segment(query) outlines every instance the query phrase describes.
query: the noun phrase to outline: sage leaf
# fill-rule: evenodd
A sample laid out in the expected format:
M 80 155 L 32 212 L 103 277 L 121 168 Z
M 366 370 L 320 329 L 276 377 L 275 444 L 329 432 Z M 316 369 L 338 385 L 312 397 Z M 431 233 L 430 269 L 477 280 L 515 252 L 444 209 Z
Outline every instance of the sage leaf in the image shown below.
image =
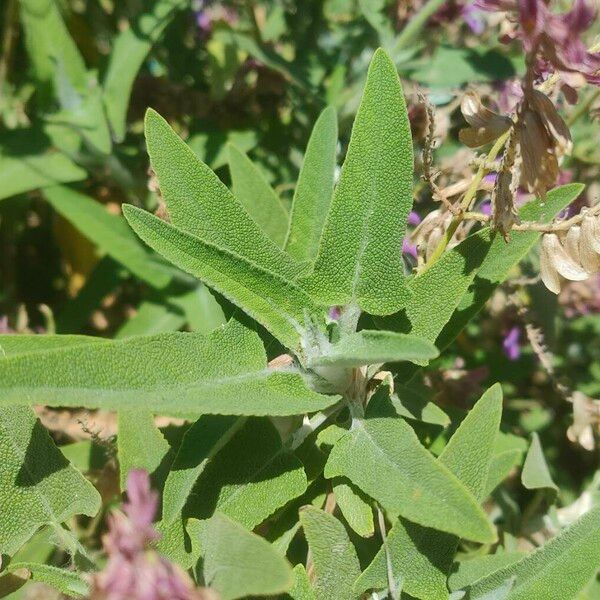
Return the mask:
M 360 491 L 355 488 L 352 484 L 343 480 L 335 481 L 333 490 L 337 505 L 348 524 L 357 534 L 363 537 L 371 537 L 374 533 L 374 525 L 373 512 L 372 508 L 366 499 L 364 499 Z
M 332 345 L 323 353 L 309 360 L 309 366 L 331 366 L 354 367 L 372 364 L 378 364 L 402 361 L 428 360 L 438 356 L 437 348 L 430 342 L 422 338 L 415 336 L 386 331 L 364 330 L 343 337 L 340 341 Z
M 3 458 L 0 473 L 0 502 L 3 507 L 3 516 L 0 522 L 0 553 L 12 555 L 41 527 L 51 525 L 59 537 L 69 535 L 67 531 L 62 529 L 62 523 L 74 515 L 83 514 L 94 517 L 101 505 L 100 494 L 63 456 L 39 421 L 31 408 L 22 406 L 0 408 L 0 454 Z M 0 363 L 7 362 L 9 358 L 0 359 Z
M 293 199 L 290 222 L 284 249 L 298 261 L 313 261 L 317 254 L 324 223 L 323 216 L 328 213 L 334 188 L 335 162 L 338 131 L 336 110 L 332 107 L 327 107 L 321 114 L 315 124 L 308 143 Z
M 316 600 L 316 597 L 310 583 L 305 567 L 301 564 L 297 564 L 293 569 L 294 579 L 293 587 L 289 591 L 286 597 L 290 598 L 293 600 Z
M 200 540 L 201 554 L 201 573 L 205 584 L 216 590 L 222 600 L 231 600 L 248 596 L 265 596 L 283 593 L 292 587 L 294 581 L 291 566 L 266 540 L 252 533 L 220 513 L 216 514 L 204 523 L 194 520 L 188 525 L 189 536 Z
M 325 470 L 325 477 L 345 476 L 392 515 L 399 515 L 423 526 L 438 529 L 473 541 L 488 542 L 495 540 L 495 532 L 483 511 L 467 488 L 423 447 L 411 427 L 397 415 L 386 395 L 385 389 L 381 388 L 369 402 L 365 419 L 355 420 L 354 429 L 340 440 L 332 449 Z
M 523 552 L 498 552 L 496 553 L 464 560 L 456 563 L 456 568 L 448 579 L 448 586 L 451 591 L 455 591 L 466 588 L 481 579 L 490 575 L 499 569 L 507 567 L 521 560 L 527 554 Z
M 555 494 L 558 490 L 557 486 L 554 482 L 549 471 L 547 463 L 545 459 L 542 447 L 537 433 L 533 431 L 531 439 L 531 444 L 527 453 L 523 467 L 521 478 L 523 485 L 528 489 L 533 490 L 542 489 L 549 490 L 551 494 Z
M 69 598 L 78 598 L 89 595 L 89 586 L 83 577 L 75 572 L 49 565 L 30 562 L 11 562 L 0 574 L 0 578 L 8 574 L 14 573 L 23 569 L 27 571 L 29 580 L 47 585 L 57 590 Z
M 247 212 L 269 238 L 279 246 L 283 246 L 288 227 L 288 214 L 279 197 L 267 181 L 264 176 L 248 157 L 231 143 L 228 148 L 229 156 L 229 164 L 232 182 L 232 190 L 234 195 L 244 206 Z
M 158 178 L 162 195 L 167 207 L 170 221 L 174 226 L 211 244 L 232 252 L 265 269 L 284 277 L 292 279 L 304 270 L 303 266 L 281 250 L 259 227 L 236 198 L 211 169 L 199 160 L 193 152 L 170 127 L 162 117 L 152 110 L 148 110 L 145 121 L 146 139 L 152 167 Z
M 225 249 L 213 245 L 171 225 L 144 211 L 128 205 L 124 207 L 125 216 L 138 235 L 156 251 L 177 266 L 193 275 L 223 295 L 268 329 L 282 344 L 295 351 L 299 351 L 307 314 L 317 315 L 323 312 L 302 289 L 292 282 L 262 268 Z
M 173 333 L 111 341 L 81 343 L 68 347 L 10 356 L 0 361 L 0 406 L 37 403 L 58 406 L 82 406 L 115 410 L 140 408 L 163 414 L 257 414 L 288 415 L 321 410 L 337 401 L 338 397 L 321 395 L 309 390 L 298 373 L 268 369 L 264 349 L 258 335 L 246 329 L 236 322 L 231 323 L 207 335 L 187 333 Z M 0 335 L 0 347 L 4 339 Z
M 315 597 L 331 600 L 350 600 L 358 596 L 352 592 L 352 583 L 360 573 L 360 566 L 356 552 L 342 523 L 333 516 L 313 506 L 304 506 L 300 512 L 300 519 L 312 556 L 315 577 L 314 584 Z
M 412 205 L 413 163 L 411 133 L 401 85 L 395 68 L 390 58 L 380 49 L 374 54 L 369 70 L 363 98 L 356 117 L 348 150 L 323 232 L 313 273 L 307 281 L 310 291 L 323 302 L 332 305 L 356 304 L 365 311 L 374 314 L 389 314 L 398 310 L 407 299 L 401 248 L 408 214 Z
M 528 600 L 534 598 L 554 598 L 559 590 L 560 598 L 572 598 L 584 587 L 596 572 L 600 563 L 600 506 L 597 505 L 570 526 L 562 531 L 543 546 L 528 554 L 519 561 L 496 571 L 490 575 L 479 580 L 470 586 L 470 594 L 476 597 L 495 589 L 510 577 L 516 576 L 516 581 L 508 596 L 508 600 Z

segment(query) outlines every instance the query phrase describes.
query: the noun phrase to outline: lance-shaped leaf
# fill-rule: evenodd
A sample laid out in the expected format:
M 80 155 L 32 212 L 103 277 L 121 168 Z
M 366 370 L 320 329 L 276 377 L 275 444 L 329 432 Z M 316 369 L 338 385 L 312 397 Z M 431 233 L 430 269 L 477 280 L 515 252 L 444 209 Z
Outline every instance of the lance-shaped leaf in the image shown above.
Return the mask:
M 220 513 L 216 514 L 204 523 L 193 519 L 188 525 L 188 531 L 193 542 L 200 542 L 201 561 L 200 565 L 202 577 L 206 585 L 216 590 L 222 600 L 230 600 L 250 596 L 266 596 L 280 594 L 287 591 L 292 587 L 294 579 L 290 565 L 266 540 L 250 532 Z
M 288 278 L 296 277 L 304 268 L 285 253 L 265 234 L 247 212 L 239 201 L 208 166 L 201 162 L 191 150 L 156 112 L 149 110 L 146 115 L 145 124 L 146 139 L 152 167 L 158 178 L 162 195 L 167 207 L 170 220 L 173 225 L 212 244 L 241 256 L 265 269 Z
M 342 523 L 333 516 L 313 506 L 304 506 L 300 512 L 300 520 L 310 549 L 313 562 L 315 576 L 314 587 L 316 597 L 331 600 L 350 600 L 358 596 L 352 592 L 352 583 L 360 573 L 360 566 L 355 549 Z
M 0 360 L 0 406 L 26 403 L 111 409 L 142 408 L 165 414 L 215 413 L 220 414 L 257 414 L 288 415 L 320 410 L 336 402 L 338 397 L 321 395 L 308 390 L 299 374 L 287 371 L 279 371 L 268 368 L 264 349 L 258 335 L 232 322 L 208 335 L 175 333 L 85 344 L 53 350 L 19 355 Z
M 315 315 L 324 313 L 298 285 L 241 257 L 181 230 L 140 209 L 127 205 L 124 209 L 125 216 L 135 231 L 149 246 L 179 267 L 195 276 L 219 292 L 264 326 L 288 348 L 297 350 L 308 313 Z
M 0 552 L 11 555 L 41 527 L 47 525 L 54 527 L 57 533 L 63 532 L 61 524 L 74 515 L 79 514 L 94 516 L 100 508 L 101 502 L 100 496 L 93 486 L 70 464 L 55 445 L 48 433 L 40 423 L 32 409 L 24 406 L 0 408 L 0 454 L 2 458 L 2 467 L 0 471 L 0 503 L 3 515 L 0 521 Z M 0 365 L 9 362 L 11 358 L 0 358 Z
M 285 245 L 286 251 L 298 261 L 313 261 L 317 254 L 324 223 L 323 217 L 329 210 L 334 187 L 335 161 L 338 134 L 336 110 L 332 107 L 328 107 L 321 114 L 316 122 L 309 140 L 294 195 L 289 228 Z
M 392 515 L 399 515 L 421 525 L 450 533 L 473 541 L 488 542 L 495 540 L 495 532 L 473 495 L 447 468 L 422 446 L 412 428 L 402 419 L 397 416 L 383 387 L 369 402 L 365 419 L 355 420 L 353 430 L 339 441 L 331 451 L 325 470 L 325 477 L 344 476 L 378 502 Z
M 121 31 L 114 41 L 103 83 L 104 92 L 103 97 L 107 115 L 115 138 L 120 142 L 125 136 L 127 110 L 132 88 L 136 76 L 154 43 L 158 40 L 166 26 L 170 23 L 177 11 L 185 8 L 188 4 L 187 0 L 158 0 L 150 5 L 151 9 L 136 16 L 135 22 L 126 29 Z
M 89 586 L 84 577 L 75 572 L 49 565 L 30 562 L 11 562 L 0 574 L 0 578 L 12 573 L 16 574 L 22 570 L 26 572 L 27 579 L 35 582 L 42 583 L 57 590 L 69 598 L 78 598 L 89 595 Z
M 334 482 L 333 490 L 337 505 L 348 524 L 357 534 L 363 537 L 371 537 L 374 533 L 374 527 L 373 510 L 368 501 L 365 499 L 360 491 L 347 481 L 341 479 Z
M 332 345 L 320 355 L 313 358 L 309 361 L 309 366 L 330 366 L 355 367 L 364 365 L 403 361 L 419 361 L 432 359 L 438 356 L 437 348 L 430 342 L 417 336 L 401 334 L 387 331 L 364 330 L 343 337 L 340 341 Z
M 478 597 L 496 588 L 509 578 L 516 577 L 515 583 L 508 596 L 509 600 L 529 600 L 535 598 L 573 598 L 588 582 L 597 571 L 600 561 L 600 507 L 598 504 L 572 525 L 562 531 L 554 538 L 519 561 L 496 571 L 473 584 L 469 592 L 472 597 Z
M 56 186 L 44 189 L 44 194 L 49 202 L 56 210 L 85 236 L 97 245 L 101 251 L 106 253 L 124 266 L 135 275 L 144 281 L 157 288 L 164 288 L 172 278 L 172 269 L 161 261 L 159 257 L 149 252 L 132 231 L 123 217 L 111 214 L 101 204 L 82 194 L 64 186 Z
M 535 431 L 532 435 L 531 444 L 527 453 L 523 467 L 521 478 L 523 485 L 529 490 L 543 489 L 548 490 L 553 496 L 558 491 L 558 487 L 554 482 L 550 473 L 538 435 Z
M 201 417 L 186 432 L 166 480 L 163 492 L 163 520 L 167 526 L 181 516 L 182 511 L 196 482 L 213 458 L 243 425 L 245 421 L 240 417 L 214 415 L 206 415 Z
M 279 197 L 267 181 L 264 176 L 248 157 L 231 143 L 228 148 L 229 156 L 229 164 L 232 181 L 232 190 L 235 196 L 244 206 L 247 212 L 260 227 L 265 234 L 279 246 L 283 246 L 288 226 L 288 214 Z
M 499 552 L 499 553 L 463 560 L 457 563 L 455 569 L 448 579 L 448 587 L 453 591 L 464 589 L 471 585 L 480 579 L 490 575 L 499 569 L 504 568 L 521 560 L 527 554 L 524 552 Z
M 294 584 L 286 596 L 294 600 L 317 600 L 309 580 L 305 567 L 301 564 L 297 564 L 293 569 L 294 579 Z
M 393 526 L 388 535 L 387 543 L 394 574 L 403 577 L 403 589 L 414 597 L 424 600 L 444 600 L 448 598 L 446 579 L 456 552 L 458 540 L 455 536 L 418 525 L 401 518 Z M 485 393 L 464 419 L 437 460 L 448 468 L 478 500 L 483 500 L 489 468 L 492 459 L 502 411 L 502 392 L 500 386 L 496 384 Z M 355 584 L 355 591 L 362 592 L 369 589 L 384 589 L 387 585 L 387 562 L 385 550 L 383 547 Z
M 474 279 L 463 293 L 456 309 L 447 323 L 442 323 L 438 331 L 439 335 L 436 344 L 440 349 L 446 348 L 464 327 L 481 309 L 487 301 L 498 284 L 504 281 L 513 267 L 528 254 L 540 237 L 540 232 L 513 231 L 508 245 L 499 235 L 494 238 Z M 518 213 L 521 221 L 537 221 L 546 224 L 579 196 L 585 187 L 581 184 L 575 183 L 562 186 L 548 192 L 544 203 L 537 198 L 523 206 Z M 447 284 L 457 275 L 449 270 Z M 460 246 L 467 241 L 460 244 L 449 252 L 460 251 Z M 432 319 L 437 319 L 437 314 L 431 313 Z
M 279 433 L 268 419 L 250 419 L 227 440 L 216 442 L 223 447 L 209 460 L 200 473 L 183 511 L 183 516 L 204 519 L 211 516 L 216 509 L 251 530 L 264 521 L 283 505 L 303 494 L 307 487 L 307 479 L 301 462 L 287 449 L 283 447 Z M 188 454 L 187 461 L 195 460 Z
M 401 85 L 393 63 L 383 50 L 378 50 L 372 60 L 362 101 L 356 117 L 348 150 L 324 229 L 314 270 L 308 281 L 312 293 L 326 303 L 333 305 L 357 304 L 364 310 L 373 314 L 389 314 L 395 312 L 407 300 L 401 248 L 408 214 L 412 205 L 413 163 L 411 134 Z

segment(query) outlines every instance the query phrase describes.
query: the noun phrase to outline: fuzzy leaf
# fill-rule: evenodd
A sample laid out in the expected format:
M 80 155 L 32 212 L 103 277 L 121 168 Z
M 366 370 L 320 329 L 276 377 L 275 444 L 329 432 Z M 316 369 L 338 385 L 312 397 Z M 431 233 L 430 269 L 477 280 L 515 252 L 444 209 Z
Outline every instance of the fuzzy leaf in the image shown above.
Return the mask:
M 348 524 L 357 534 L 363 537 L 371 537 L 374 533 L 374 527 L 373 510 L 367 501 L 363 498 L 361 493 L 353 485 L 342 480 L 334 483 L 333 490 L 337 505 Z
M 535 598 L 572 598 L 584 587 L 596 572 L 600 563 L 600 506 L 597 505 L 573 524 L 543 546 L 525 556 L 522 560 L 498 570 L 490 575 L 479 580 L 470 587 L 470 596 L 477 597 L 495 589 L 508 579 L 516 575 L 516 581 L 508 596 L 509 600 L 529 600 Z
M 455 536 L 415 524 L 401 518 L 392 526 L 387 539 L 388 550 L 391 556 L 394 573 L 403 577 L 403 589 L 414 597 L 425 600 L 444 600 L 448 598 L 446 579 L 456 551 L 458 540 Z M 486 392 L 467 415 L 437 460 L 454 474 L 477 499 L 484 500 L 484 489 L 494 449 L 494 443 L 499 427 L 502 409 L 502 392 L 499 385 L 494 385 Z M 355 590 L 361 592 L 370 589 L 384 589 L 387 585 L 386 551 L 382 548 L 356 583 Z
M 127 205 L 124 209 L 125 216 L 138 235 L 156 251 L 182 269 L 190 273 L 221 293 L 264 326 L 288 348 L 298 351 L 301 337 L 307 314 L 323 313 L 303 290 L 293 283 L 246 260 L 241 257 L 189 234 L 140 209 Z
M 350 600 L 358 596 L 352 592 L 352 583 L 360 573 L 360 566 L 356 552 L 342 523 L 333 516 L 313 506 L 304 506 L 300 512 L 300 519 L 312 556 L 315 576 L 314 589 L 317 598 L 326 598 L 330 600 Z
M 232 416 L 206 415 L 197 420 L 186 432 L 166 480 L 163 492 L 163 521 L 168 525 L 181 516 L 182 511 L 197 480 L 215 456 L 239 429 L 244 423 L 244 419 Z
M 252 419 L 242 423 L 215 417 L 202 417 L 204 424 L 189 431 L 174 464 L 165 489 L 165 503 L 175 495 L 174 484 L 180 483 L 175 508 L 180 506 L 184 517 L 208 518 L 215 509 L 251 529 L 260 524 L 276 510 L 305 491 L 308 484 L 301 462 L 283 447 L 279 435 L 273 425 L 265 419 Z M 167 518 L 173 518 L 174 506 L 168 506 Z M 178 468 L 184 464 L 186 473 L 177 474 Z M 223 437 L 217 438 L 219 430 L 223 433 Z
M 406 385 L 394 382 L 394 393 L 390 398 L 398 415 L 408 419 L 420 421 L 444 427 L 450 425 L 450 418 L 445 412 L 430 399 L 431 394 L 428 388 L 421 389 Z
M 496 571 L 518 562 L 527 555 L 523 552 L 504 552 L 463 560 L 455 564 L 456 568 L 452 574 L 448 577 L 448 584 L 451 591 L 455 591 L 464 589 L 481 579 L 490 575 Z
M 332 107 L 328 107 L 321 114 L 315 124 L 309 140 L 293 198 L 290 224 L 285 245 L 286 251 L 298 261 L 313 261 L 317 254 L 324 223 L 323 216 L 328 213 L 333 193 L 336 162 L 335 161 L 338 131 L 336 110 Z
M 193 520 L 187 527 L 191 537 L 200 539 L 202 561 L 201 568 L 204 582 L 219 593 L 221 600 L 229 600 L 249 596 L 267 596 L 285 592 L 293 586 L 293 574 L 288 562 L 264 539 L 248 531 L 241 526 L 220 513 L 216 514 L 204 523 Z
M 152 413 L 138 409 L 130 410 L 126 409 L 118 412 L 118 447 L 120 486 L 121 490 L 125 490 L 128 474 L 133 469 L 142 468 L 151 474 L 157 470 L 171 449 L 169 444 L 155 424 Z
M 156 112 L 148 110 L 145 121 L 147 145 L 152 167 L 158 178 L 162 195 L 167 207 L 170 220 L 174 226 L 211 244 L 234 253 L 267 270 L 290 279 L 295 277 L 305 268 L 295 261 L 262 232 L 241 204 L 210 168 L 200 161 L 192 151 Z
M 294 577 L 294 584 L 286 596 L 294 600 L 316 600 L 315 595 L 310 583 L 305 567 L 301 564 L 297 564 L 293 569 Z
M 69 598 L 76 598 L 87 596 L 89 592 L 89 586 L 83 577 L 75 572 L 49 565 L 29 562 L 11 562 L 0 574 L 0 578 L 7 574 L 14 573 L 22 569 L 27 570 L 29 580 L 47 585 L 57 590 Z
M 264 176 L 248 157 L 231 143 L 228 148 L 229 156 L 229 164 L 232 181 L 232 190 L 235 196 L 244 206 L 247 212 L 260 227 L 265 234 L 279 246 L 283 246 L 288 226 L 288 214 L 277 194 L 266 180 Z
M 497 286 L 506 279 L 510 270 L 527 255 L 537 242 L 540 236 L 540 232 L 531 232 L 513 231 L 508 246 L 499 235 L 494 238 L 476 275 L 462 296 L 456 309 L 447 323 L 443 323 L 438 327 L 443 327 L 436 343 L 439 349 L 445 349 L 465 326 L 481 309 L 490 297 Z M 582 193 L 584 186 L 578 183 L 573 183 L 556 188 L 548 192 L 544 202 L 536 199 L 523 206 L 518 213 L 521 220 L 548 223 Z M 456 277 L 456 272 L 448 270 L 448 281 Z M 466 240 L 448 253 L 459 251 L 460 246 L 466 243 Z M 481 232 L 480 236 L 483 238 L 485 232 Z M 430 313 L 435 317 L 435 313 Z
M 530 446 L 525 459 L 521 477 L 523 485 L 528 489 L 532 490 L 539 489 L 545 489 L 554 494 L 558 491 L 558 487 L 554 482 L 549 471 L 547 463 L 545 459 L 542 447 L 537 433 L 533 432 Z
M 257 414 L 288 415 L 320 410 L 336 402 L 338 397 L 324 396 L 308 390 L 299 374 L 268 369 L 264 349 L 259 337 L 234 321 L 208 335 L 176 333 L 86 344 L 14 356 L 0 361 L 0 406 L 26 403 L 111 409 L 140 408 L 164 414 L 214 413 L 219 414 Z
M 461 482 L 427 450 L 421 444 L 413 430 L 403 419 L 398 418 L 383 389 L 370 400 L 365 420 L 355 420 L 355 428 L 335 445 L 330 454 L 325 470 L 325 477 L 344 476 L 377 501 L 392 515 L 400 515 L 416 523 L 451 533 L 473 541 L 488 542 L 495 540 L 495 531 L 473 496 Z
M 322 354 L 308 361 L 310 366 L 332 366 L 355 367 L 364 365 L 403 361 L 430 360 L 438 355 L 437 349 L 433 344 L 422 338 L 416 336 L 400 334 L 386 331 L 364 330 L 346 336 L 330 347 Z
M 65 459 L 31 408 L 22 406 L 0 408 L 0 452 L 2 467 L 0 471 L 0 501 L 3 516 L 0 520 L 0 552 L 11 555 L 41 527 L 47 525 L 53 526 L 59 535 L 62 531 L 62 523 L 74 515 L 79 514 L 94 516 L 100 508 L 101 502 L 100 496 L 93 486 Z M 0 364 L 10 361 L 10 358 L 2 358 Z
M 106 253 L 124 266 L 136 276 L 157 288 L 164 288 L 169 282 L 172 276 L 170 267 L 162 262 L 156 255 L 152 255 L 131 230 L 123 217 L 111 214 L 99 203 L 84 195 L 64 186 L 55 186 L 44 189 L 44 194 L 50 204 L 88 238 L 98 246 L 100 250 Z
M 372 59 L 362 101 L 356 117 L 348 150 L 324 229 L 314 270 L 307 282 L 312 293 L 326 303 L 332 305 L 358 304 L 360 308 L 373 314 L 389 314 L 398 310 L 407 299 L 401 250 L 408 214 L 412 205 L 413 163 L 411 134 L 402 88 L 392 61 L 382 50 L 378 50 Z

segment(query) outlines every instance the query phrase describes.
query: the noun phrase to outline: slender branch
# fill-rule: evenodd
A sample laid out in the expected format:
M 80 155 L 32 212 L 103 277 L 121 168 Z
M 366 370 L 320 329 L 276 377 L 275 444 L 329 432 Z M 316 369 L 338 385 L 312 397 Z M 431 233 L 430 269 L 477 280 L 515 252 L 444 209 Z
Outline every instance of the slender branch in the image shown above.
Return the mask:
M 424 5 L 412 18 L 407 24 L 397 38 L 393 49 L 394 53 L 405 48 L 414 41 L 419 34 L 429 18 L 442 7 L 446 0 L 429 0 Z

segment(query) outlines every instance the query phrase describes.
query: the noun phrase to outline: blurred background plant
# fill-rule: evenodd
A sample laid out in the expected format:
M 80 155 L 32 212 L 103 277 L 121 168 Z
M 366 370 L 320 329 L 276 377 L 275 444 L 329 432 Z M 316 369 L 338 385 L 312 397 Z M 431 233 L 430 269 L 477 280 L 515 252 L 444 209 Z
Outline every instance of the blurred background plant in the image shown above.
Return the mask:
M 160 212 L 161 196 L 149 168 L 143 135 L 143 116 L 147 106 L 158 110 L 188 143 L 192 150 L 230 186 L 232 172 L 243 158 L 230 145 L 251 157 L 259 171 L 252 194 L 276 193 L 288 206 L 312 125 L 325 105 L 338 109 L 340 133 L 338 164 L 342 161 L 373 49 L 383 45 L 394 58 L 407 94 L 419 175 L 435 172 L 435 186 L 421 178 L 415 181 L 415 209 L 410 222 L 416 232 L 404 246 L 407 269 L 417 266 L 417 245 L 427 238 L 429 253 L 447 229 L 451 214 L 441 208 L 435 190 L 450 198 L 464 194 L 479 166 L 476 153 L 462 142 L 458 132 L 467 126 L 460 107 L 467 90 L 501 114 L 511 114 L 523 94 L 519 82 L 532 69 L 570 130 L 573 151 L 563 159 L 554 184 L 581 180 L 587 187 L 568 216 L 597 201 L 600 169 L 600 88 L 595 85 L 597 63 L 565 63 L 582 49 L 550 35 L 540 41 L 526 21 L 515 31 L 515 2 L 415 0 L 274 0 L 218 2 L 207 0 L 4 0 L 0 12 L 0 327 L 1 331 L 79 333 L 115 337 L 182 329 L 209 331 L 231 313 L 232 307 L 216 300 L 203 286 L 149 253 L 121 218 L 121 203 L 126 202 Z M 448 414 L 470 407 L 475 397 L 493 381 L 502 381 L 506 396 L 504 427 L 520 436 L 539 433 L 551 475 L 558 486 L 557 513 L 599 487 L 597 447 L 600 387 L 600 275 L 563 285 L 559 296 L 550 293 L 539 280 L 539 256 L 534 251 L 441 357 L 424 371 L 423 382 Z M 111 416 L 45 410 L 40 412 L 60 443 L 86 441 L 110 459 L 115 425 Z M 508 488 L 500 499 L 509 513 L 530 518 L 540 497 Z M 600 27 L 593 11 L 568 32 L 588 48 L 594 46 Z M 492 172 L 476 189 L 476 206 L 487 213 L 495 180 Z M 558 58 L 531 66 L 532 46 L 559 49 Z M 527 523 L 529 543 L 541 542 L 551 523 Z M 95 473 L 107 502 L 117 489 L 104 469 Z M 588 10 L 588 2 L 552 2 L 552 11 Z M 526 189 L 517 194 L 517 202 L 530 197 Z

